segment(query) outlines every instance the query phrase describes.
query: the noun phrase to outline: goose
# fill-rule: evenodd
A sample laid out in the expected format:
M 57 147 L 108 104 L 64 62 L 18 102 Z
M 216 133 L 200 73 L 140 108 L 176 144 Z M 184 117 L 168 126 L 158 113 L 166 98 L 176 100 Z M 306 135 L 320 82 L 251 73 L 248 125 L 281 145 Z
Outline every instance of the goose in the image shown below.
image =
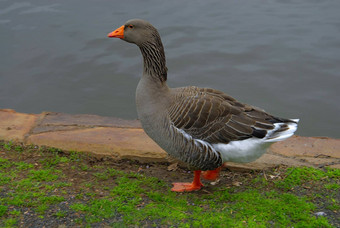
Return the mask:
M 292 136 L 297 129 L 298 119 L 287 119 L 274 116 L 256 107 L 238 101 L 232 97 L 220 91 L 209 88 L 201 88 L 193 86 L 174 88 L 169 88 L 167 84 L 167 73 L 166 60 L 163 45 L 157 29 L 147 21 L 140 19 L 133 19 L 107 35 L 111 38 L 119 38 L 127 42 L 136 44 L 140 49 L 143 59 L 143 73 L 136 89 L 136 105 L 138 117 L 146 134 L 171 156 L 189 165 L 194 171 L 194 181 L 189 183 L 173 183 L 172 191 L 179 192 L 195 191 L 202 188 L 201 176 L 208 180 L 215 180 L 218 176 L 222 166 L 227 162 L 247 163 L 256 160 L 265 153 L 267 148 L 274 142 L 284 140 Z

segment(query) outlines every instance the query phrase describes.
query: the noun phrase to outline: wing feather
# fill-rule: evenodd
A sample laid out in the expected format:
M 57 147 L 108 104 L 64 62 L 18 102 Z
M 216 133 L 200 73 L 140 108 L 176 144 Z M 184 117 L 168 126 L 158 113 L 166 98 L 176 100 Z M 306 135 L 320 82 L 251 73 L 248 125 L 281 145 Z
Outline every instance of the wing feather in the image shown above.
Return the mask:
M 271 116 L 262 110 L 246 104 L 241 103 L 220 91 L 204 88 L 188 87 L 174 89 L 174 96 L 173 103 L 169 109 L 169 118 L 176 127 L 183 130 L 194 138 L 206 141 L 210 143 L 226 143 L 237 140 L 242 140 L 253 137 L 262 138 L 266 136 L 267 131 L 274 129 L 274 123 L 288 121 L 290 121 Z M 288 129 L 282 125 L 282 131 Z

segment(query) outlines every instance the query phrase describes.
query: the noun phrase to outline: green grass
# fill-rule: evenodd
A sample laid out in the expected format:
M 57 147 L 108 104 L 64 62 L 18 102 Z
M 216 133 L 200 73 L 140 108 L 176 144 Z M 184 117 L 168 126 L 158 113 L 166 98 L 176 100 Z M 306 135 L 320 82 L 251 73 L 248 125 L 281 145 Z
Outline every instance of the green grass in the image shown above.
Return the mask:
M 68 226 L 99 226 L 103 223 L 115 227 L 139 226 L 190 227 L 335 227 L 340 221 L 335 217 L 317 217 L 313 213 L 323 210 L 335 214 L 339 212 L 339 182 L 340 172 L 336 169 L 316 169 L 307 167 L 282 169 L 269 171 L 266 176 L 261 172 L 245 176 L 240 175 L 236 181 L 243 182 L 241 186 L 228 185 L 224 184 L 208 187 L 209 191 L 202 191 L 190 193 L 174 193 L 169 190 L 169 184 L 166 179 L 161 180 L 154 177 L 130 171 L 124 171 L 114 168 L 104 162 L 92 165 L 93 158 L 87 159 L 81 154 L 74 152 L 68 153 L 52 148 L 34 149 L 21 146 L 3 141 L 0 145 L 0 151 L 6 151 L 7 157 L 0 157 L 0 227 L 14 227 L 24 221 L 24 213 L 33 214 L 37 221 L 49 221 L 63 218 L 69 222 Z M 34 157 L 34 161 L 29 160 Z M 271 176 L 276 178 L 266 178 Z
M 53 195 L 53 192 L 57 187 L 69 185 L 62 182 L 57 182 L 57 179 L 61 177 L 61 170 L 49 169 L 35 169 L 33 164 L 27 163 L 22 161 L 16 162 L 1 158 L 0 159 L 0 168 L 2 172 L 0 175 L 0 192 L 4 193 L 5 188 L 6 194 L 0 198 L 0 217 L 9 217 L 1 224 L 5 226 L 11 226 L 15 224 L 20 214 L 19 210 L 9 210 L 8 207 L 19 207 L 17 208 L 28 207 L 34 209 L 34 211 L 40 214 L 44 214 L 50 207 L 48 206 L 64 201 L 64 197 Z
M 124 224 L 145 225 L 144 221 L 157 221 L 158 224 L 185 227 L 209 227 L 213 226 L 222 227 L 242 227 L 246 226 L 255 227 L 267 227 L 271 226 L 278 227 L 331 227 L 325 218 L 317 218 L 311 215 L 313 211 L 316 207 L 311 203 L 307 202 L 305 198 L 300 198 L 292 194 L 286 193 L 282 194 L 275 191 L 263 192 L 254 189 L 236 193 L 231 190 L 220 191 L 212 196 L 205 196 L 198 198 L 188 195 L 179 195 L 175 193 L 145 192 L 145 190 L 137 187 L 136 182 L 130 183 L 132 187 L 127 191 L 122 192 L 121 189 L 111 189 L 112 197 L 92 200 L 86 204 L 82 203 L 78 203 L 71 205 L 71 209 L 85 214 L 85 219 L 86 223 L 95 223 L 107 218 L 123 216 Z M 146 205 L 140 205 L 144 193 L 150 202 Z
M 8 142 L 3 144 L 3 148 L 8 151 L 10 151 L 12 147 L 13 142 L 9 141 L 11 142 Z
M 59 218 L 59 219 L 67 216 L 67 211 L 57 211 L 55 214 L 55 216 Z
M 6 215 L 6 213 L 8 209 L 8 207 L 3 205 L 0 205 L 0 219 L 5 213 Z
M 321 179 L 338 178 L 340 177 L 340 170 L 338 169 L 325 169 L 327 170 L 316 169 L 311 167 L 307 167 L 297 168 L 293 167 L 287 169 L 286 176 L 282 181 L 277 181 L 276 184 L 279 187 L 287 190 L 295 187 L 307 182 L 314 181 L 320 181 Z
M 72 209 L 85 215 L 85 222 L 91 224 L 108 218 L 123 217 L 124 224 L 145 225 L 145 221 L 157 221 L 157 224 L 185 227 L 202 227 L 218 226 L 243 227 L 247 226 L 252 227 L 332 227 L 324 217 L 318 218 L 312 215 L 316 208 L 314 204 L 308 201 L 307 197 L 300 197 L 290 193 L 283 193 L 277 190 L 269 190 L 265 191 L 256 189 L 247 189 L 243 191 L 237 192 L 235 188 L 219 190 L 212 195 L 202 195 L 198 196 L 194 194 L 179 194 L 171 192 L 163 192 L 158 190 L 164 188 L 165 184 L 157 179 L 129 173 L 124 173 L 117 171 L 111 170 L 99 174 L 95 172 L 95 176 L 100 179 L 106 179 L 119 174 L 119 178 L 116 179 L 116 186 L 110 190 L 110 195 L 101 199 L 94 199 L 86 203 L 76 203 L 70 206 Z M 323 171 L 312 169 L 307 169 L 312 173 L 318 172 L 320 176 L 329 178 L 333 177 L 332 170 Z M 295 172 L 306 174 L 306 168 L 296 168 Z M 290 177 L 285 180 L 289 183 L 290 187 L 295 186 L 292 182 L 294 178 Z M 300 184 L 304 181 L 297 177 L 298 181 L 294 181 L 294 183 Z M 306 180 L 317 180 L 313 176 L 309 176 Z M 147 199 L 148 204 L 140 204 Z M 288 168 L 287 172 L 288 174 L 292 171 Z M 277 181 L 277 185 L 283 181 Z

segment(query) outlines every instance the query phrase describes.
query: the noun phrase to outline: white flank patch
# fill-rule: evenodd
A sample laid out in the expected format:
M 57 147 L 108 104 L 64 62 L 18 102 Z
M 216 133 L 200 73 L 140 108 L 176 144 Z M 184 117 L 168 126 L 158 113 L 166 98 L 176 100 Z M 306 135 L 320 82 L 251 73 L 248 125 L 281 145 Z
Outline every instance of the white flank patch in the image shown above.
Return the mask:
M 196 146 L 201 147 L 203 150 L 205 145 L 207 148 L 211 148 L 212 151 L 218 156 L 219 156 L 215 149 L 214 149 L 213 145 L 209 144 L 211 143 L 206 142 L 203 140 L 193 138 L 190 134 L 187 133 L 183 130 L 178 128 L 173 125 L 172 125 L 174 129 L 183 135 L 188 141 L 192 141 L 193 140 Z
M 297 124 L 300 119 L 293 119 L 291 120 L 297 123 L 287 123 L 288 127 L 287 131 L 277 132 L 274 131 L 278 130 L 284 123 L 274 123 L 274 129 L 270 130 L 265 137 L 261 139 L 257 138 L 251 138 L 243 140 L 237 141 L 233 141 L 227 144 L 221 143 L 211 144 L 203 140 L 195 139 L 189 134 L 183 130 L 176 127 L 172 125 L 175 130 L 179 133 L 183 135 L 188 141 L 194 140 L 195 145 L 203 148 L 204 146 L 209 147 L 217 154 L 217 151 L 221 153 L 222 158 L 223 162 L 231 162 L 244 163 L 251 162 L 257 159 L 263 155 L 268 147 L 274 142 L 284 140 L 292 136 L 297 129 Z
M 297 129 L 297 123 L 300 119 L 292 119 L 295 123 L 288 123 L 288 130 L 281 132 L 274 132 L 277 130 L 285 123 L 276 123 L 274 129 L 270 130 L 267 134 L 263 139 L 255 138 L 251 138 L 243 140 L 237 141 L 233 141 L 227 144 L 219 143 L 211 145 L 215 149 L 221 153 L 224 162 L 230 161 L 232 162 L 245 163 L 254 161 L 265 153 L 267 148 L 274 142 L 281 141 L 286 139 L 292 136 Z
M 192 136 L 187 133 L 183 130 L 178 128 L 173 125 L 172 125 L 174 129 L 178 131 L 180 133 L 188 140 L 192 140 Z
M 220 152 L 222 156 L 223 162 L 231 161 L 232 162 L 245 163 L 250 162 L 255 160 L 265 153 L 266 152 L 266 148 L 270 145 L 270 143 L 266 143 L 264 139 L 252 138 L 248 139 L 247 139 L 239 141 L 233 141 L 227 144 L 220 143 L 212 145 L 214 149 L 215 149 Z

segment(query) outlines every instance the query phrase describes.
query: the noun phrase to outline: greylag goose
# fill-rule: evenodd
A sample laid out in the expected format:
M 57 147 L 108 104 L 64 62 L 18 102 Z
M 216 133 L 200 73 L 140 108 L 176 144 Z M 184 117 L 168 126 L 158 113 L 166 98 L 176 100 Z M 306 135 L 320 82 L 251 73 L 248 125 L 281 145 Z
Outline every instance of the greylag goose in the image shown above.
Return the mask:
M 254 161 L 265 153 L 266 149 L 271 143 L 283 140 L 293 135 L 297 128 L 298 119 L 288 119 L 276 117 L 267 113 L 260 109 L 240 102 L 222 92 L 208 88 L 200 88 L 192 86 L 177 88 L 169 88 L 167 84 L 167 71 L 165 55 L 161 39 L 159 34 L 155 27 L 145 20 L 134 19 L 128 21 L 122 26 L 107 35 L 135 44 L 139 47 L 143 57 L 143 73 L 136 90 L 136 102 L 138 117 L 146 134 L 150 137 L 162 148 L 172 156 L 186 163 L 194 169 L 194 179 L 192 183 L 173 183 L 172 191 L 180 192 L 198 190 L 203 186 L 200 179 L 201 171 L 205 171 L 202 177 L 211 180 L 216 178 L 224 162 L 235 162 L 244 163 Z

